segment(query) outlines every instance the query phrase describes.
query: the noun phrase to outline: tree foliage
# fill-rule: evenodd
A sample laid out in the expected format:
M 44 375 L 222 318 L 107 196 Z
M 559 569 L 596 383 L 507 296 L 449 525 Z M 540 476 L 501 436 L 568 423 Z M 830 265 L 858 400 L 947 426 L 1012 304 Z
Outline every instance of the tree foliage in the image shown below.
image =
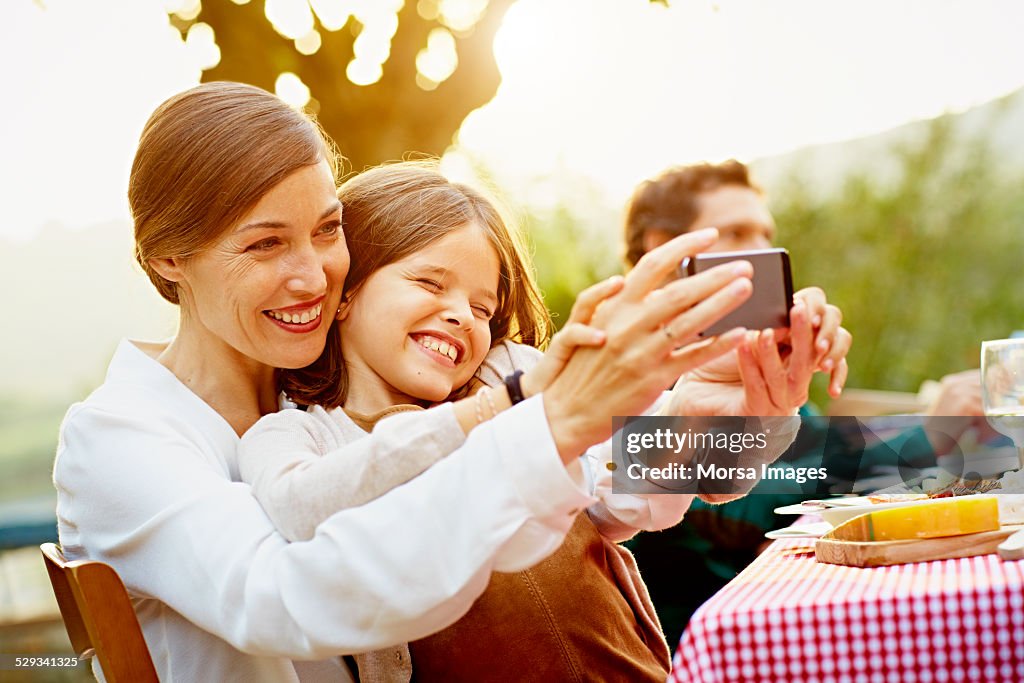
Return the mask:
M 355 13 L 340 30 L 328 30 L 314 12 L 314 28 L 322 43 L 312 55 L 301 54 L 294 40 L 279 33 L 264 12 L 269 0 L 253 0 L 241 5 L 229 0 L 204 0 L 197 15 L 186 18 L 171 13 L 171 22 L 184 32 L 198 22 L 211 26 L 221 62 L 203 73 L 203 81 L 235 80 L 274 91 L 277 77 L 284 72 L 295 74 L 310 90 L 312 99 L 307 107 L 334 140 L 354 171 L 416 153 L 440 156 L 450 147 L 460 126 L 469 113 L 492 99 L 501 81 L 492 48 L 494 37 L 507 11 L 515 0 L 479 0 L 485 9 L 470 27 L 446 21 L 442 0 L 404 0 L 397 14 L 398 24 L 383 65 L 383 77 L 369 85 L 356 85 L 347 76 L 346 67 L 356 54 L 356 42 L 365 27 L 358 20 L 358 6 L 368 7 L 384 0 L 345 0 Z M 430 34 L 440 29 L 451 33 L 454 39 L 458 63 L 451 75 L 429 90 L 417 83 L 417 54 L 427 46 Z M 340 6 L 343 0 L 320 0 L 324 5 L 333 2 Z
M 356 171 L 384 161 L 399 159 L 410 152 L 440 155 L 452 144 L 453 136 L 468 113 L 492 99 L 501 80 L 492 50 L 493 37 L 512 0 L 491 0 L 479 21 L 470 30 L 454 32 L 459 64 L 451 76 L 429 91 L 416 84 L 416 54 L 427 45 L 429 32 L 443 26 L 440 19 L 423 19 L 415 1 L 406 1 L 398 14 L 398 28 L 390 43 L 390 55 L 383 67 L 383 76 L 374 84 L 362 86 L 353 84 L 346 75 L 346 66 L 354 55 L 354 43 L 363 26 L 352 16 L 341 30 L 327 31 L 317 19 L 316 28 L 322 39 L 321 48 L 308 57 L 297 50 L 294 41 L 279 34 L 264 14 L 264 2 L 255 1 L 241 6 L 227 0 L 205 0 L 198 16 L 186 22 L 177 22 L 183 30 L 196 21 L 211 25 L 222 57 L 217 66 L 203 73 L 203 81 L 228 80 L 246 82 L 274 92 L 276 78 L 283 72 L 295 73 L 309 88 L 313 99 L 309 107 Z
M 821 285 L 846 314 L 844 324 L 855 335 L 850 357 L 850 386 L 915 391 L 923 380 L 978 365 L 981 340 L 1006 337 L 1014 330 L 1024 328 L 1024 289 L 1019 283 L 1024 245 L 1020 228 L 1024 221 L 1024 198 L 1019 191 L 1023 177 L 998 165 L 984 137 L 961 139 L 950 116 L 931 121 L 923 139 L 892 150 L 900 170 L 896 183 L 883 185 L 867 170 L 851 174 L 837 196 L 815 199 L 796 175 L 773 192 L 773 208 L 784 244 L 792 251 L 796 286 Z
M 617 227 L 583 220 L 568 205 L 563 205 L 541 215 L 531 215 L 527 223 L 528 233 L 534 249 L 533 262 L 546 306 L 552 312 L 555 328 L 561 328 L 567 320 L 577 295 L 585 288 L 622 270 L 621 264 L 616 257 L 614 244 L 618 233 Z

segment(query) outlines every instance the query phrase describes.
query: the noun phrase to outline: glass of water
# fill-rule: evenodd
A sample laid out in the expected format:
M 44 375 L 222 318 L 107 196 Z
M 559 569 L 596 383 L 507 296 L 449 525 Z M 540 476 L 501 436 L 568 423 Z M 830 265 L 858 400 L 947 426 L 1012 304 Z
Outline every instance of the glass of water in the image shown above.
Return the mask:
M 984 411 L 989 424 L 997 431 L 1012 439 L 1018 450 L 1019 469 L 1024 469 L 1024 338 L 983 341 L 981 355 L 982 391 Z

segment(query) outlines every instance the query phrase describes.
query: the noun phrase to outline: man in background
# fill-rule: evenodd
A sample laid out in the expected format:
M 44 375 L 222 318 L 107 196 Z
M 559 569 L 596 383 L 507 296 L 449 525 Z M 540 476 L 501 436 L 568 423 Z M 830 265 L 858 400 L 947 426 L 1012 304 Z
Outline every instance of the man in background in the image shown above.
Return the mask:
M 680 525 L 662 532 L 640 534 L 630 543 L 670 644 L 677 642 L 693 611 L 748 564 L 764 546 L 764 533 L 781 525 L 773 508 L 799 501 L 799 494 L 757 494 L 756 487 L 753 494 L 718 507 L 696 500 Z M 715 226 L 721 236 L 709 253 L 771 248 L 776 238 L 776 225 L 761 190 L 751 179 L 746 165 L 732 159 L 721 164 L 702 164 L 674 167 L 638 185 L 630 201 L 625 220 L 626 263 L 630 268 L 648 251 L 685 232 Z M 807 452 L 820 463 L 827 458 L 830 471 L 846 468 L 849 477 L 854 479 L 861 467 L 892 463 L 894 454 L 918 467 L 934 465 L 938 449 L 923 428 L 910 429 L 875 447 L 839 443 L 833 438 L 830 446 L 823 446 L 825 426 L 812 436 L 803 427 L 793 450 L 795 457 Z M 975 369 L 942 378 L 937 396 L 926 411 L 933 416 L 982 416 L 979 372 Z M 800 411 L 803 417 L 816 414 L 809 405 Z M 837 395 L 836 376 L 833 372 L 831 394 Z

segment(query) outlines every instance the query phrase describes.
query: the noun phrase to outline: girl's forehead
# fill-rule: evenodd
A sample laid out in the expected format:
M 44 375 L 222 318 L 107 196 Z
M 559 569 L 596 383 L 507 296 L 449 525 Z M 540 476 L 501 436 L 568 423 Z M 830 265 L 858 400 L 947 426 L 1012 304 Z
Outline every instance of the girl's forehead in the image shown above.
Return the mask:
M 501 269 L 501 260 L 498 252 L 487 233 L 472 225 L 469 230 L 463 229 L 450 233 L 415 251 L 394 264 L 403 269 L 414 269 L 417 274 L 432 274 L 440 277 L 465 279 L 484 280 L 487 287 L 496 289 Z

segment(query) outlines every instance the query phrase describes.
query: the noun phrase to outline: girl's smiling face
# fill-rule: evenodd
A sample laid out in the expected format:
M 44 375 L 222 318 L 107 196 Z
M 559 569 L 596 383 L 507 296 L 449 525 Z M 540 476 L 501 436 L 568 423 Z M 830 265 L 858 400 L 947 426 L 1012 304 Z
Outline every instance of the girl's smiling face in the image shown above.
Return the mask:
M 498 305 L 499 257 L 485 230 L 471 222 L 419 250 L 374 272 L 343 304 L 339 319 L 341 343 L 350 384 L 345 407 L 361 412 L 373 412 L 402 403 L 440 402 L 471 379 L 492 345 L 489 321 Z

